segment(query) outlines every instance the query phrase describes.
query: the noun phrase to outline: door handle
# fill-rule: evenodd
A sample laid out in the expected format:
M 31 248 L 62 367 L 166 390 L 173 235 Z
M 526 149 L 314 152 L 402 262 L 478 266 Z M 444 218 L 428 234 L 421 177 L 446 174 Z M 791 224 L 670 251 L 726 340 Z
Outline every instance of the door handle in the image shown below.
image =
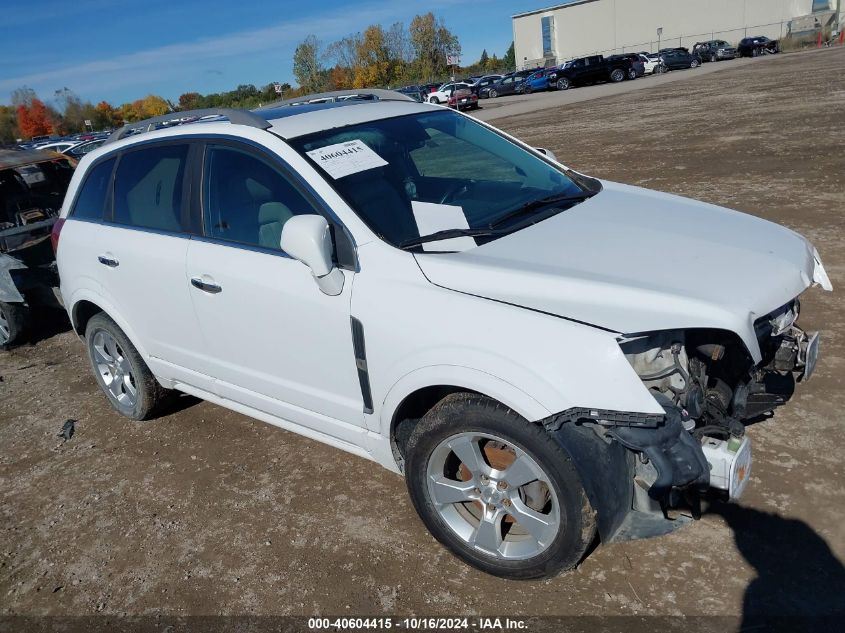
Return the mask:
M 101 254 L 98 258 L 99 263 L 113 268 L 118 266 L 119 262 L 115 259 Z
M 190 282 L 194 287 L 211 294 L 216 294 L 222 292 L 222 287 L 216 284 L 212 283 L 204 282 L 201 278 L 195 277 L 196 278 L 191 278 Z

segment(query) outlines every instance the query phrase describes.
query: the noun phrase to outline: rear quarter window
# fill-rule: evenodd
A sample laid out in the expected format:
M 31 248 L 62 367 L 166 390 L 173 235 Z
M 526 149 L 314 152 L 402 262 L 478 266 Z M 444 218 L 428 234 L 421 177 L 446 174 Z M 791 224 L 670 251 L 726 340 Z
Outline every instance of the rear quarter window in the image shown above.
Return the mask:
M 69 216 L 75 219 L 96 220 L 102 220 L 106 201 L 110 190 L 111 178 L 115 162 L 113 157 L 94 166 L 86 176 L 82 184 L 78 195 Z
M 182 233 L 182 204 L 183 182 L 189 146 L 185 144 L 156 146 L 132 151 L 122 155 L 116 171 L 114 189 L 114 222 L 135 227 Z

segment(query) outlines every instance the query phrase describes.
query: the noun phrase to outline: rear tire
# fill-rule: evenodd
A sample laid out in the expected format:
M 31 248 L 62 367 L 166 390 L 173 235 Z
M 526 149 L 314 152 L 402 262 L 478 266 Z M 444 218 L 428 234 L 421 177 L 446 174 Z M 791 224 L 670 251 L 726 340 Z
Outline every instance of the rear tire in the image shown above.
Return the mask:
M 690 63 L 690 68 L 693 69 L 697 68 L 700 64 L 700 63 L 697 59 L 693 59 Z
M 23 341 L 26 333 L 26 326 L 28 318 L 29 310 L 26 306 L 20 303 L 12 303 L 0 302 L 0 350 L 6 350 L 19 344 Z
M 415 508 L 432 535 L 454 554 L 482 571 L 505 578 L 524 579 L 551 576 L 578 563 L 595 536 L 594 514 L 571 458 L 542 426 L 530 423 L 500 403 L 478 394 L 453 394 L 445 398 L 423 417 L 412 432 L 407 444 L 406 481 Z
M 626 73 L 621 69 L 617 68 L 611 72 L 610 77 L 611 82 L 617 83 L 622 81 L 626 78 Z
M 103 313 L 99 313 L 91 318 L 86 327 L 85 336 L 89 359 L 98 384 L 114 409 L 125 416 L 135 420 L 146 420 L 153 416 L 168 399 L 171 392 L 159 384 L 134 346 L 113 320 Z
M 556 87 L 557 85 L 558 90 L 568 90 L 571 86 L 571 81 L 566 78 L 562 78 L 557 80 Z
M 497 98 L 498 96 L 497 90 L 491 89 L 488 93 L 489 98 Z
M 710 62 L 715 63 L 717 60 L 716 56 L 713 54 L 711 54 L 710 58 Z

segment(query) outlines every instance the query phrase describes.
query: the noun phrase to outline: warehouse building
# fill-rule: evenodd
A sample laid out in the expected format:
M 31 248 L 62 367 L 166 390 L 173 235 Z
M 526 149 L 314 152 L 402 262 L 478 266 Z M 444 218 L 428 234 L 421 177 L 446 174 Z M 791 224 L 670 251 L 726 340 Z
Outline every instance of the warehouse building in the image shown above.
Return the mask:
M 735 44 L 744 37 L 762 35 L 777 39 L 787 36 L 792 21 L 814 15 L 821 16 L 827 21 L 834 20 L 840 0 L 577 0 L 512 16 L 515 53 L 518 68 L 549 66 L 580 56 L 644 51 L 655 52 L 662 47 L 691 47 L 696 42 L 714 39 L 723 39 Z

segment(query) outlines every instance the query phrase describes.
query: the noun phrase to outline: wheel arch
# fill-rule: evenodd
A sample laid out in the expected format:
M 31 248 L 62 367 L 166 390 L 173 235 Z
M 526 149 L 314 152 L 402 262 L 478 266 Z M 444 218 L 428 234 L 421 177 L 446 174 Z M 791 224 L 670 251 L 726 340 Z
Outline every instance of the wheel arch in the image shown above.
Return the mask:
M 149 357 L 145 347 L 141 345 L 137 336 L 133 329 L 114 307 L 107 302 L 103 298 L 86 291 L 78 291 L 69 303 L 70 307 L 68 311 L 73 329 L 77 335 L 84 338 L 86 326 L 92 317 L 99 313 L 103 313 L 115 322 L 136 349 L 146 363 Z
M 474 369 L 449 365 L 426 367 L 407 374 L 394 385 L 387 394 L 381 406 L 380 423 L 382 436 L 388 438 L 397 464 L 402 471 L 404 464 L 404 444 L 411 430 L 423 415 L 447 395 L 459 392 L 474 393 L 488 397 L 510 408 L 528 421 L 533 422 L 546 418 L 551 413 L 533 397 L 511 384 L 487 373 Z

